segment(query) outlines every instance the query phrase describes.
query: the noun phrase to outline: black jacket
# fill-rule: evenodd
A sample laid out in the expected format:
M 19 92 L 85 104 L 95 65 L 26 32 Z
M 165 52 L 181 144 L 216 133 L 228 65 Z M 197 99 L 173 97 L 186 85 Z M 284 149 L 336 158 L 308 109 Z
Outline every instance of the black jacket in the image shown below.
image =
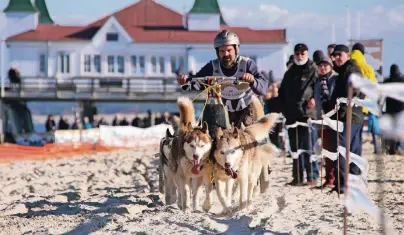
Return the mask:
M 404 103 L 395 99 L 387 97 L 386 100 L 386 113 L 391 115 L 395 115 L 403 111 L 404 109 Z M 393 64 L 390 69 L 390 77 L 383 82 L 384 83 L 404 83 L 404 79 L 402 75 L 401 74 L 399 67 L 397 65 Z
M 358 74 L 362 76 L 361 72 L 354 60 L 350 59 L 344 65 L 340 67 L 335 67 L 334 70 L 339 74 L 337 79 L 332 97 L 330 100 L 332 107 L 335 107 L 338 98 L 342 97 L 347 98 L 348 96 L 349 76 L 354 73 Z M 352 124 L 363 124 L 363 116 L 362 107 L 357 106 L 353 106 L 352 111 Z M 347 105 L 341 102 L 338 114 L 338 121 L 346 122 Z M 358 97 L 364 99 L 366 96 L 357 89 L 353 89 L 353 97 Z M 336 115 L 330 118 L 336 120 Z
M 310 99 L 314 97 L 314 85 L 316 81 L 317 77 L 317 67 L 313 61 L 309 60 L 305 65 L 300 66 L 293 64 L 285 74 L 279 89 L 279 103 L 280 109 L 282 113 L 286 119 L 286 124 L 291 124 L 297 121 L 305 121 L 309 118 L 316 118 L 316 112 L 315 108 L 308 110 L 307 107 L 307 103 Z

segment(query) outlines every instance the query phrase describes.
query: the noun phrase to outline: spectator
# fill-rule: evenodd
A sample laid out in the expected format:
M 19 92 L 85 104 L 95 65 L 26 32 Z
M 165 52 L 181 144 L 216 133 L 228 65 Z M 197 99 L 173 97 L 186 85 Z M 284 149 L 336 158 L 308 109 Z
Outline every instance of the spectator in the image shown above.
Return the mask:
M 335 89 L 327 106 L 331 107 L 335 107 L 338 98 L 348 98 L 349 76 L 354 73 L 363 76 L 355 61 L 350 58 L 349 49 L 346 45 L 341 44 L 334 47 L 333 55 L 335 58 L 336 67 L 333 68 L 338 74 L 335 85 Z M 363 124 L 363 115 L 361 107 L 354 106 L 352 109 L 352 120 L 350 142 L 351 152 L 361 156 L 362 152 L 362 140 L 361 136 Z M 330 118 L 336 120 L 338 114 L 338 120 L 344 123 L 343 132 L 339 132 L 337 137 L 329 140 L 332 145 L 334 152 L 337 152 L 338 147 L 337 144 L 337 139 L 338 137 L 340 146 L 346 147 L 346 129 L 347 131 L 346 123 L 347 105 L 342 103 L 341 103 L 337 114 Z M 345 158 L 339 155 L 339 166 L 337 161 L 333 162 L 335 166 L 334 170 L 334 174 L 336 177 L 333 190 L 343 194 L 345 189 Z M 349 173 L 359 175 L 361 172 L 359 168 L 351 162 L 350 166 Z M 363 99 L 364 97 L 360 90 L 354 89 L 353 96 Z M 339 177 L 337 177 L 338 173 L 338 167 L 339 169 Z
M 142 127 L 142 122 L 140 118 L 135 114 L 135 115 L 132 121 L 131 125 L 135 127 Z
M 10 83 L 19 84 L 21 83 L 21 78 L 20 73 L 18 69 L 14 67 L 11 67 L 8 72 L 8 76 L 10 81 Z
M 276 82 L 274 82 L 269 85 L 267 94 L 264 97 L 264 110 L 265 114 L 276 112 L 279 112 L 279 106 L 277 102 L 278 101 L 277 96 L 278 98 L 278 86 Z M 278 134 L 282 131 L 283 125 L 282 123 L 276 123 L 276 124 L 273 129 L 273 130 L 269 135 L 269 137 L 272 143 L 276 146 L 281 149 L 283 149 L 282 142 L 282 138 Z
M 333 66 L 335 69 L 336 65 L 335 62 L 335 58 L 332 53 L 333 53 L 334 49 L 336 45 L 337 44 L 329 44 L 327 47 L 327 52 L 328 56 L 333 62 Z
M 64 115 L 61 115 L 59 120 L 58 127 L 59 130 L 65 130 L 69 129 L 69 125 L 67 121 L 63 116 Z
M 324 53 L 322 53 L 324 52 L 320 50 L 316 50 L 313 54 L 313 62 L 317 64 L 319 63 L 321 59 L 325 57 Z
M 119 115 L 115 115 L 114 120 L 113 118 L 112 126 L 119 126 L 120 121 L 118 120 L 120 119 Z
M 317 118 L 321 119 L 323 113 L 327 113 L 334 109 L 334 107 L 327 106 L 328 103 L 335 89 L 335 85 L 338 75 L 333 69 L 333 62 L 330 58 L 326 57 L 319 60 L 318 67 L 319 77 L 315 85 L 314 96 L 315 96 L 317 112 Z M 322 145 L 324 149 L 330 151 L 330 152 L 335 151 L 335 146 L 329 141 L 336 137 L 337 132 L 327 126 L 323 126 L 323 134 Z M 325 158 L 325 178 L 326 182 L 321 186 L 322 188 L 327 187 L 334 187 L 335 176 L 334 175 L 334 164 L 332 160 Z
M 275 78 L 273 74 L 273 72 L 271 69 L 268 74 L 268 83 L 270 84 L 275 83 Z
M 48 115 L 45 125 L 45 128 L 47 132 L 54 131 L 56 131 L 56 125 L 53 115 Z
M 285 74 L 279 90 L 279 107 L 281 107 L 283 116 L 286 118 L 286 125 L 291 125 L 297 122 L 306 122 L 310 118 L 315 118 L 315 112 L 314 87 L 317 77 L 317 68 L 313 61 L 309 60 L 308 47 L 301 43 L 294 46 L 294 63 Z M 306 169 L 307 177 L 307 183 L 311 185 L 315 185 L 319 175 L 319 171 L 317 162 L 310 162 L 311 151 L 310 146 L 310 137 L 313 144 L 316 139 L 314 131 L 311 136 L 308 127 L 302 126 L 288 129 L 291 150 L 296 153 L 299 150 L 306 150 L 307 152 L 301 153 L 298 158 L 293 160 L 293 167 L 292 172 L 293 180 L 288 185 L 301 185 L 303 182 L 303 173 Z
M 129 122 L 127 121 L 126 117 L 122 117 L 124 118 L 120 121 L 119 125 L 122 126 L 129 126 Z
M 363 53 L 364 53 L 365 50 L 363 45 L 359 43 L 358 43 L 353 46 L 351 54 L 351 57 L 356 63 L 364 77 L 368 79 L 374 83 L 378 83 L 378 80 L 376 78 L 374 69 L 369 65 L 367 64 Z M 378 126 L 378 122 L 376 116 L 368 111 L 366 108 L 362 108 L 362 112 L 366 115 L 368 116 L 368 123 L 369 131 L 372 135 L 372 137 L 374 148 L 374 153 L 380 153 L 381 151 L 381 143 L 380 130 Z M 359 48 L 357 49 L 354 48 Z
M 332 54 L 336 45 L 337 44 L 329 44 L 327 47 L 327 53 L 329 58 L 330 58 L 333 62 L 335 58 L 334 57 Z
M 386 101 L 386 113 L 393 116 L 394 117 L 396 117 L 399 113 L 404 111 L 404 103 L 395 99 L 387 97 L 385 103 Z M 394 64 L 390 66 L 390 73 L 389 78 L 384 81 L 384 83 L 404 83 L 404 79 L 400 71 L 400 69 L 398 65 Z M 396 152 L 400 152 L 400 154 L 403 154 L 403 147 L 399 140 L 393 139 L 389 139 L 385 141 L 388 149 L 388 154 L 389 154 L 393 155 L 398 153 Z
M 84 117 L 84 129 L 91 129 L 92 128 L 92 124 L 90 122 L 89 117 Z
M 143 123 L 144 123 L 144 127 L 146 128 L 150 127 L 154 125 L 154 121 L 153 116 L 151 110 L 148 110 L 147 113 L 147 117 L 145 117 Z
M 82 129 L 82 124 L 79 118 L 75 117 L 75 119 L 71 127 L 72 130 Z
M 294 62 L 294 55 L 290 55 L 289 59 L 286 64 L 288 70 L 293 64 Z
M 155 119 L 155 125 L 158 125 L 163 123 L 163 121 L 164 121 L 162 116 L 161 113 L 157 113 L 155 116 L 154 121 Z

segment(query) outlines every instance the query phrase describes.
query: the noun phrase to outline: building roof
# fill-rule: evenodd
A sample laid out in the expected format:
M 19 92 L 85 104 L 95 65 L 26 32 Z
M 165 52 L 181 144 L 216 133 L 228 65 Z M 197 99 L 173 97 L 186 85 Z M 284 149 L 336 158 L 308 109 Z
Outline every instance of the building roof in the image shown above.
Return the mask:
M 100 28 L 104 25 L 110 17 L 114 17 L 135 42 L 190 43 L 211 43 L 218 31 L 190 31 L 184 28 L 182 15 L 152 0 L 140 0 L 140 1 L 125 8 L 102 18 L 86 26 L 63 26 L 54 24 L 44 25 L 38 25 L 37 29 L 22 33 L 11 37 L 6 40 L 11 41 L 74 41 L 91 40 Z M 286 29 L 274 30 L 255 30 L 245 27 L 232 27 L 221 24 L 221 29 L 228 29 L 237 33 L 242 43 L 286 43 Z
M 32 3 L 31 0 L 10 0 L 9 3 L 3 12 L 7 13 L 14 12 L 36 12 L 38 11 Z
M 189 12 L 191 14 L 201 14 L 210 13 L 219 14 L 220 16 L 220 24 L 223 25 L 227 25 L 227 23 L 225 22 L 218 3 L 218 0 L 195 0 L 193 6 Z
M 36 7 L 39 11 L 39 23 L 42 24 L 53 24 L 54 22 L 49 13 L 45 0 L 35 0 L 35 5 Z

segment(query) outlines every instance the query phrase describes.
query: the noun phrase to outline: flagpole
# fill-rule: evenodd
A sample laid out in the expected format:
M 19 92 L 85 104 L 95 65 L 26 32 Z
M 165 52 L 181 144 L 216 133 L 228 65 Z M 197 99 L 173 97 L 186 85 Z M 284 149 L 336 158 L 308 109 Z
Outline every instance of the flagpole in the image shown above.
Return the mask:
M 349 183 L 348 185 L 349 179 L 348 180 L 349 174 L 350 152 L 351 137 L 352 117 L 352 105 L 353 87 L 351 81 L 349 81 L 348 94 L 347 110 L 346 119 L 346 149 L 345 170 L 345 197 L 344 218 L 344 235 L 347 235 L 347 215 L 348 217 L 347 203 L 349 192 L 348 193 Z

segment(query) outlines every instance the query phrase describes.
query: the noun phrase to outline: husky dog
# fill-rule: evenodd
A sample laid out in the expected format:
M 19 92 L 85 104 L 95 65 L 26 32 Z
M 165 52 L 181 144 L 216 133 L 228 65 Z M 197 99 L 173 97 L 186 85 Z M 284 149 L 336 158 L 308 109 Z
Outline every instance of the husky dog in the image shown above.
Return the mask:
M 171 132 L 168 127 L 166 131 L 166 136 L 161 140 L 160 145 L 160 193 L 165 193 L 165 203 L 168 205 L 173 203 L 177 200 L 176 189 L 174 179 L 175 175 L 171 170 L 168 164 L 169 160 L 171 157 L 171 153 L 172 143 L 175 137 Z
M 252 196 L 263 167 L 269 165 L 269 158 L 274 150 L 269 142 L 261 145 L 260 142 L 268 140 L 268 134 L 272 129 L 279 115 L 275 113 L 265 116 L 255 123 L 247 127 L 241 129 L 235 128 L 223 130 L 219 127 L 216 137 L 216 147 L 214 152 L 214 156 L 216 163 L 213 167 L 217 194 L 226 214 L 231 212 L 231 201 L 232 179 L 237 180 L 240 190 L 240 209 L 244 209 L 251 204 Z M 227 200 L 224 195 L 224 189 L 227 185 Z
M 173 139 L 171 151 L 171 159 L 169 162 L 170 170 L 175 173 L 175 183 L 179 192 L 179 197 L 180 207 L 185 211 L 190 211 L 191 187 L 191 179 L 192 177 L 193 190 L 193 210 L 198 211 L 200 210 L 199 199 L 202 183 L 204 183 L 206 190 L 206 199 L 203 208 L 205 211 L 209 211 L 211 204 L 211 196 L 212 186 L 210 180 L 210 175 L 206 174 L 209 164 L 209 154 L 212 146 L 212 142 L 209 134 L 207 122 L 205 122 L 200 126 L 195 126 L 195 111 L 191 100 L 186 97 L 180 97 L 177 102 L 180 113 L 180 124 L 178 136 Z

